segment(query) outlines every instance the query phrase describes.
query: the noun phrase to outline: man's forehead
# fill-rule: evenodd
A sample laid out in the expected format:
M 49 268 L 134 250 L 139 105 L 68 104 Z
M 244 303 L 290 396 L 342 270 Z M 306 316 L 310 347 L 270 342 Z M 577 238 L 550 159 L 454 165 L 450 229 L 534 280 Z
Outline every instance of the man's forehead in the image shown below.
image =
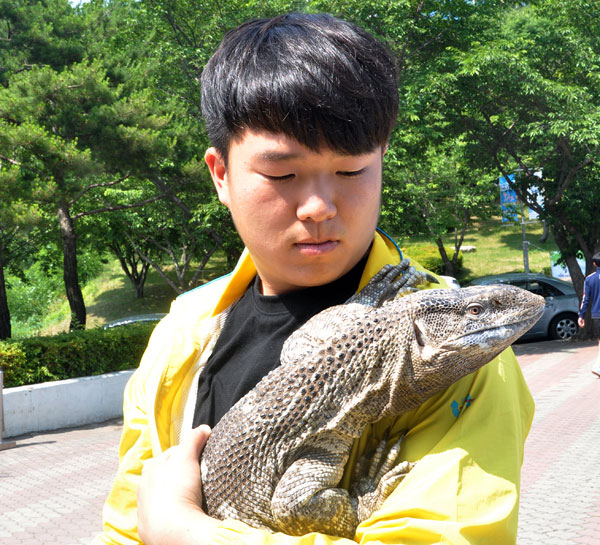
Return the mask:
M 340 150 L 336 150 L 324 145 L 313 149 L 306 146 L 294 138 L 282 133 L 254 130 L 246 128 L 241 131 L 232 142 L 229 151 L 230 155 L 238 151 L 257 160 L 267 162 L 279 162 L 302 159 L 315 154 L 332 155 L 343 157 L 358 157 L 368 155 L 377 149 L 383 149 L 379 146 L 372 150 L 368 150 L 363 153 L 351 154 Z
M 297 151 L 272 150 L 266 149 L 265 150 L 259 151 L 254 155 L 256 159 L 267 162 L 279 162 L 298 159 L 304 158 L 307 155 Z

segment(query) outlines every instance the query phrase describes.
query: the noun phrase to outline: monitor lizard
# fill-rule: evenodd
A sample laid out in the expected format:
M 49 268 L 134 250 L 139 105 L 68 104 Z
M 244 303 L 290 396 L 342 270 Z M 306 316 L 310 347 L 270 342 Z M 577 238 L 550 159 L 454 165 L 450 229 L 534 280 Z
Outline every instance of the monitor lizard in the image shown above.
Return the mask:
M 386 456 L 382 444 L 373 458 L 361 462 L 351 491 L 338 487 L 353 444 L 367 424 L 414 409 L 438 392 L 490 361 L 538 321 L 544 307 L 544 298 L 511 286 L 470 287 L 457 290 L 438 289 L 414 290 L 416 282 L 431 281 L 431 277 L 415 271 L 405 260 L 399 266 L 385 266 L 360 292 L 343 305 L 334 306 L 317 314 L 287 339 L 281 353 L 281 365 L 266 376 L 222 418 L 214 428 L 201 457 L 201 470 L 206 513 L 219 519 L 234 518 L 257 527 L 299 536 L 312 531 L 352 538 L 357 525 L 380 506 L 413 465 L 396 462 L 399 441 Z M 394 298 L 398 291 L 416 292 Z

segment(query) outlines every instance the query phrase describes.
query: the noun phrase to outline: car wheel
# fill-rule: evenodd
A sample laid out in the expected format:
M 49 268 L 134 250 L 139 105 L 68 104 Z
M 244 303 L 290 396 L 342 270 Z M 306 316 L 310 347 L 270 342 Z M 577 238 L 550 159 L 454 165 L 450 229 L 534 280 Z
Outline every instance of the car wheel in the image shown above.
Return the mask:
M 578 330 L 577 319 L 575 315 L 566 314 L 562 314 L 555 317 L 551 322 L 549 328 L 549 336 L 555 340 L 564 340 L 569 339 L 575 335 Z

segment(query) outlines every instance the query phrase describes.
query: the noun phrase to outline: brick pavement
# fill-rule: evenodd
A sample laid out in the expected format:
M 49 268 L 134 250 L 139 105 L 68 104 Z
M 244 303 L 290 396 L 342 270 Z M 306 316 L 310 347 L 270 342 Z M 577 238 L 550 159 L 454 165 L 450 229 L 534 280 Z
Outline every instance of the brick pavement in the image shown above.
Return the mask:
M 121 427 L 121 421 L 111 421 L 100 425 L 40 434 L 30 434 L 16 438 L 17 446 L 9 450 L 0 451 L 0 545 L 89 545 L 101 528 L 101 510 L 117 467 L 117 448 Z
M 596 379 L 589 370 L 596 353 L 596 345 L 592 343 L 568 343 L 550 341 L 516 345 L 515 351 L 536 401 L 536 415 L 527 443 L 522 478 L 522 496 L 518 545 L 599 545 L 600 538 L 600 379 Z M 89 545 L 100 529 L 102 506 L 116 470 L 120 422 L 112 421 L 104 424 L 16 438 L 18 447 L 0 452 L 0 545 Z
M 522 476 L 519 536 L 518 545 L 600 545 L 600 380 L 591 373 L 590 368 L 597 354 L 597 343 L 563 343 L 554 341 L 516 345 L 515 350 L 536 403 L 536 411 L 531 431 L 527 441 Z

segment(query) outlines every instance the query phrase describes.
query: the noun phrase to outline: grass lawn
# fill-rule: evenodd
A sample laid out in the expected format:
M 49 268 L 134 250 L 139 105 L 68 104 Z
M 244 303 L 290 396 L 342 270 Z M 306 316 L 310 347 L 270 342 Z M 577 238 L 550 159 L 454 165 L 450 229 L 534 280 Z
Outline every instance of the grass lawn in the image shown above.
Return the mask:
M 84 286 L 83 291 L 88 313 L 87 328 L 93 328 L 115 319 L 132 315 L 168 311 L 171 303 L 177 294 L 157 273 L 150 270 L 142 299 L 136 299 L 134 289 L 115 259 L 104 267 L 95 279 Z M 467 234 L 463 244 L 477 248 L 474 252 L 464 253 L 464 267 L 457 276 L 462 285 L 474 278 L 490 274 L 523 271 L 523 242 L 521 226 L 504 225 L 498 220 L 492 220 L 475 226 Z M 529 264 L 531 272 L 549 272 L 550 263 L 549 252 L 557 248 L 551 239 L 543 244 L 538 241 L 543 231 L 539 222 L 526 225 L 527 240 L 531 243 L 529 247 Z M 46 318 L 41 334 L 49 335 L 68 330 L 69 320 L 69 309 L 65 296 L 53 306 Z M 218 255 L 209 263 L 202 281 L 208 281 L 228 271 L 223 255 Z M 398 237 L 397 241 L 402 249 L 409 255 L 411 246 L 424 243 L 431 244 L 431 239 L 426 237 L 414 237 L 408 240 Z M 445 242 L 450 247 L 454 242 L 449 237 Z
M 463 242 L 463 246 L 474 246 L 477 251 L 464 253 L 463 269 L 458 273 L 457 278 L 462 285 L 473 279 L 485 275 L 524 271 L 522 226 L 518 225 L 503 224 L 498 220 L 492 220 L 475 226 L 468 231 Z M 526 238 L 528 242 L 529 266 L 530 272 L 544 272 L 549 275 L 550 259 L 549 252 L 558 249 L 550 236 L 545 244 L 538 241 L 543 231 L 541 224 L 536 222 L 526 225 Z M 409 254 L 411 245 L 422 243 L 431 243 L 431 239 L 423 237 L 409 239 L 399 239 L 400 247 Z M 444 242 L 447 247 L 453 247 L 453 238 L 449 237 Z
M 135 290 L 116 259 L 107 264 L 92 281 L 88 282 L 82 289 L 87 311 L 86 328 L 94 328 L 116 319 L 133 315 L 153 313 L 168 312 L 171 303 L 178 295 L 164 280 L 156 271 L 150 269 L 144 288 L 144 298 L 136 299 Z M 51 335 L 68 331 L 70 316 L 69 308 L 66 296 L 62 296 L 55 304 L 45 321 L 45 325 L 40 333 L 44 335 Z M 205 269 L 204 274 L 201 278 L 204 283 L 227 272 L 225 258 L 221 255 L 216 255 Z

